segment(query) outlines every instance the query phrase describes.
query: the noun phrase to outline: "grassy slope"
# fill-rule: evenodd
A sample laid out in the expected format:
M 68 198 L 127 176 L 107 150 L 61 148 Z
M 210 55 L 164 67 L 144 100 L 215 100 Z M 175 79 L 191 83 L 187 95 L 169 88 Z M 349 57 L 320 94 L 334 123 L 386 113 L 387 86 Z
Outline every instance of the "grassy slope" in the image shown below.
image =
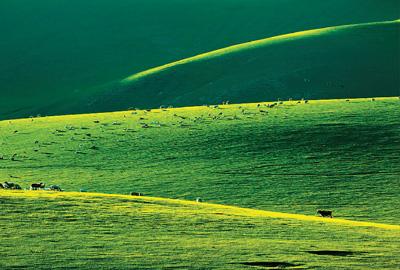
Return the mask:
M 28 0 L 2 0 L 0 4 L 0 28 L 2 35 L 0 46 L 0 119 L 27 116 L 38 113 L 51 114 L 58 112 L 60 103 L 75 99 L 92 88 L 149 68 L 234 44 L 245 42 L 265 37 L 309 29 L 337 25 L 397 19 L 400 9 L 399 1 L 394 0 L 379 1 L 375 0 L 354 0 L 350 2 L 345 0 L 329 1 L 309 0 L 306 5 L 296 0 L 275 1 L 271 0 L 167 0 L 120 0 L 111 2 L 107 0 L 90 1 L 70 0 L 51 1 L 47 0 L 32 1 Z
M 290 263 L 297 266 L 288 269 L 397 269 L 399 261 L 399 245 L 400 227 L 386 228 L 378 228 L 371 224 L 360 226 L 351 222 L 303 216 L 293 217 L 282 214 L 239 208 L 164 199 L 82 193 L 20 192 L 0 191 L 0 224 L 3 228 L 0 243 L 2 258 L 0 265 L 3 269 L 15 268 L 56 269 L 90 269 L 94 268 L 136 269 L 256 269 L 241 263 Z M 346 257 L 311 254 L 307 251 L 355 252 Z M 275 267 L 267 269 L 279 269 Z
M 336 217 L 399 224 L 400 217 L 396 207 L 399 203 L 399 188 L 398 181 L 400 173 L 399 145 L 400 139 L 400 100 L 396 98 L 382 98 L 373 102 L 368 99 L 346 101 L 342 100 L 312 101 L 308 104 L 289 102 L 272 109 L 263 108 L 268 114 L 261 113 L 255 104 L 229 105 L 216 109 L 205 107 L 190 107 L 164 110 L 119 112 L 102 114 L 76 115 L 5 121 L 0 122 L 0 153 L 5 159 L 0 161 L 0 180 L 17 181 L 23 185 L 38 181 L 62 185 L 66 190 L 73 191 L 85 188 L 91 191 L 126 194 L 131 191 L 139 191 L 152 196 L 188 199 L 192 200 L 199 196 L 210 202 L 292 213 L 314 214 L 317 208 L 332 208 Z M 146 129 L 141 127 L 145 122 L 152 127 Z M 10 160 L 15 153 L 17 162 Z
M 157 107 L 163 104 L 171 104 L 175 106 L 199 105 L 230 100 L 234 102 L 253 102 L 261 100 L 272 100 L 278 98 L 334 98 L 382 96 L 392 96 L 399 95 L 400 79 L 398 75 L 400 70 L 399 57 L 400 21 L 387 22 L 331 27 L 300 32 L 245 43 L 210 52 L 135 74 L 122 81 L 121 85 L 112 87 L 100 96 L 89 96 L 90 111 L 119 110 L 133 106 L 142 107 Z

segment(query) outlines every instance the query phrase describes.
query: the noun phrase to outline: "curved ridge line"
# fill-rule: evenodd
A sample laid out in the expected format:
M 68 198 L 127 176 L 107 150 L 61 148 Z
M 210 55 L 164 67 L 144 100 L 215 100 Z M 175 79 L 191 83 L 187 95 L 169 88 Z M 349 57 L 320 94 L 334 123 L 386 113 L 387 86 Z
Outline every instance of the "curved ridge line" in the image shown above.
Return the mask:
M 200 54 L 153 68 L 134 74 L 122 80 L 121 83 L 128 83 L 140 79 L 149 75 L 157 73 L 179 65 L 195 62 L 206 59 L 210 59 L 227 54 L 261 47 L 271 44 L 293 40 L 316 36 L 325 33 L 344 30 L 348 29 L 374 25 L 380 25 L 400 23 L 400 19 L 397 20 L 365 23 L 344 25 L 327 27 L 301 31 L 256 40 L 238 44 L 215 50 Z
M 108 197 L 129 199 L 136 200 L 166 202 L 184 205 L 203 206 L 207 206 L 212 209 L 219 210 L 224 209 L 229 211 L 229 214 L 234 214 L 239 216 L 272 218 L 291 219 L 316 222 L 346 225 L 356 227 L 373 227 L 381 229 L 394 230 L 400 230 L 400 225 L 396 225 L 372 222 L 358 221 L 336 218 L 325 218 L 300 214 L 295 214 L 255 209 L 240 207 L 219 204 L 209 203 L 202 203 L 200 204 L 196 202 L 178 199 L 173 199 L 157 197 L 136 196 L 117 194 L 98 193 L 64 192 L 59 192 L 53 193 L 46 191 L 0 191 L 0 196 L 5 193 L 11 194 L 11 196 L 30 197 L 65 197 L 69 195 L 80 197 Z

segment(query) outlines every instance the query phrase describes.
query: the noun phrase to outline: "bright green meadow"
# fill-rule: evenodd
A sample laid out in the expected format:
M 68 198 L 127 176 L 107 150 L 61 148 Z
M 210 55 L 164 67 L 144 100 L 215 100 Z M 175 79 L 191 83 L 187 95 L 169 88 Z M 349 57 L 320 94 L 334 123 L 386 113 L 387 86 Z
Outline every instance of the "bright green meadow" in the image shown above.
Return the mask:
M 47 269 L 218 270 L 244 269 L 399 270 L 400 265 L 400 2 L 395 0 L 128 0 L 0 0 L 0 269 Z M 31 183 L 44 183 L 46 188 L 30 191 Z M 333 217 L 321 217 L 318 210 L 333 211 Z M 21 185 L 19 190 L 7 188 L 5 181 Z M 50 190 L 51 185 L 59 185 L 63 191 Z

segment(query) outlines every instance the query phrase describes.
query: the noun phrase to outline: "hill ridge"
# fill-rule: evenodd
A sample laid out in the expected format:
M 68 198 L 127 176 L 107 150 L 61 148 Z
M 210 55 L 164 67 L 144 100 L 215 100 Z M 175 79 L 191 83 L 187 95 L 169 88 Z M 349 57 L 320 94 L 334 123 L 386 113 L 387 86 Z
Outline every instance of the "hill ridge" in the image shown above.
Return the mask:
M 319 222 L 323 222 L 358 227 L 371 227 L 389 230 L 400 230 L 400 225 L 387 224 L 383 223 L 358 221 L 345 219 L 329 218 L 299 214 L 295 214 L 271 211 L 227 205 L 222 204 L 208 203 L 203 202 L 201 203 L 186 200 L 157 197 L 139 196 L 135 196 L 120 194 L 113 194 L 90 192 L 66 192 L 30 191 L 3 191 L 0 195 L 4 196 L 10 194 L 13 196 L 18 196 L 22 197 L 26 196 L 35 197 L 92 197 L 117 198 L 130 199 L 133 201 L 141 200 L 144 202 L 160 202 L 173 203 L 179 205 L 185 205 L 198 206 L 228 211 L 227 213 L 241 216 L 254 217 L 279 218 L 282 219 L 292 219 L 304 221 Z
M 389 21 L 370 22 L 368 23 L 350 24 L 342 25 L 325 27 L 294 32 L 250 41 L 229 46 L 215 50 L 193 56 L 152 68 L 131 75 L 121 81 L 123 83 L 131 82 L 156 73 L 161 72 L 170 68 L 180 65 L 198 61 L 205 59 L 209 59 L 224 55 L 254 48 L 257 48 L 272 44 L 282 42 L 315 36 L 316 35 L 333 31 L 339 31 L 354 28 L 377 25 L 395 24 L 400 23 L 400 19 Z

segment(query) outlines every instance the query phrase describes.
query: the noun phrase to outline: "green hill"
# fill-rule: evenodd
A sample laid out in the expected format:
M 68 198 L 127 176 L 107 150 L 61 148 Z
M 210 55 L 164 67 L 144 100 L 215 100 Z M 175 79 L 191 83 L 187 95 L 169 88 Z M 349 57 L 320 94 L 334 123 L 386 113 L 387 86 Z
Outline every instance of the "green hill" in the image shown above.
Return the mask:
M 369 99 L 349 100 L 310 101 L 306 104 L 293 101 L 270 108 L 255 104 L 226 105 L 216 109 L 204 106 L 146 111 L 130 111 L 100 114 L 76 115 L 4 121 L 0 123 L 0 181 L 15 181 L 26 187 L 32 182 L 44 182 L 48 184 L 59 184 L 68 191 L 83 189 L 97 192 L 127 194 L 134 190 L 152 196 L 193 200 L 201 196 L 205 201 L 282 212 L 313 215 L 318 208 L 334 208 L 335 217 L 397 224 L 400 219 L 396 206 L 399 202 L 399 157 L 400 127 L 398 121 L 400 100 L 396 98 L 382 98 L 375 101 Z
M 84 193 L 22 192 L 0 191 L 0 224 L 3 228 L 0 246 L 2 257 L 0 264 L 1 269 L 178 269 L 328 269 L 396 269 L 399 261 L 398 239 L 400 235 L 400 226 L 342 220 L 299 215 L 292 215 L 232 207 L 183 201 L 154 198 Z
M 98 87 L 150 68 L 228 46 L 259 39 L 309 29 L 340 25 L 397 19 L 400 11 L 399 1 L 393 0 L 380 1 L 344 0 L 330 1 L 308 0 L 307 5 L 297 0 L 274 1 L 270 0 L 204 0 L 200 1 L 192 0 L 120 0 L 111 2 L 106 0 L 91 1 L 69 0 L 52 1 L 46 0 L 31 1 L 27 0 L 2 0 L 0 4 L 0 27 L 2 34 L 0 45 L 0 119 L 7 119 L 39 114 L 44 115 L 87 111 L 86 104 L 78 109 L 67 107 L 71 102 L 97 91 Z M 107 112 L 113 108 L 106 108 Z
M 178 108 L 62 116 L 0 121 L 0 182 L 13 181 L 26 188 L 33 182 L 61 185 L 67 192 L 0 190 L 1 269 L 206 269 L 314 269 L 397 269 L 399 262 L 399 206 L 400 148 L 400 98 L 389 98 L 307 101 L 292 101 L 270 107 L 265 106 L 272 103 L 257 103 Z M 316 209 L 332 209 L 334 218 L 316 218 Z M 133 191 L 145 193 L 145 197 L 125 195 Z M 201 197 L 205 202 L 195 203 L 195 197 Z M 80 189 L 90 191 L 77 193 Z
M 234 102 L 256 102 L 262 100 L 271 100 L 295 98 L 299 99 L 303 97 L 309 99 L 386 96 L 400 95 L 400 49 L 400 21 L 332 27 L 301 32 L 250 42 L 203 54 L 135 74 L 122 81 L 121 85 L 109 86 L 110 90 L 88 97 L 89 111 L 119 110 L 130 107 L 152 108 L 167 104 L 181 106 L 217 103 L 227 100 Z

